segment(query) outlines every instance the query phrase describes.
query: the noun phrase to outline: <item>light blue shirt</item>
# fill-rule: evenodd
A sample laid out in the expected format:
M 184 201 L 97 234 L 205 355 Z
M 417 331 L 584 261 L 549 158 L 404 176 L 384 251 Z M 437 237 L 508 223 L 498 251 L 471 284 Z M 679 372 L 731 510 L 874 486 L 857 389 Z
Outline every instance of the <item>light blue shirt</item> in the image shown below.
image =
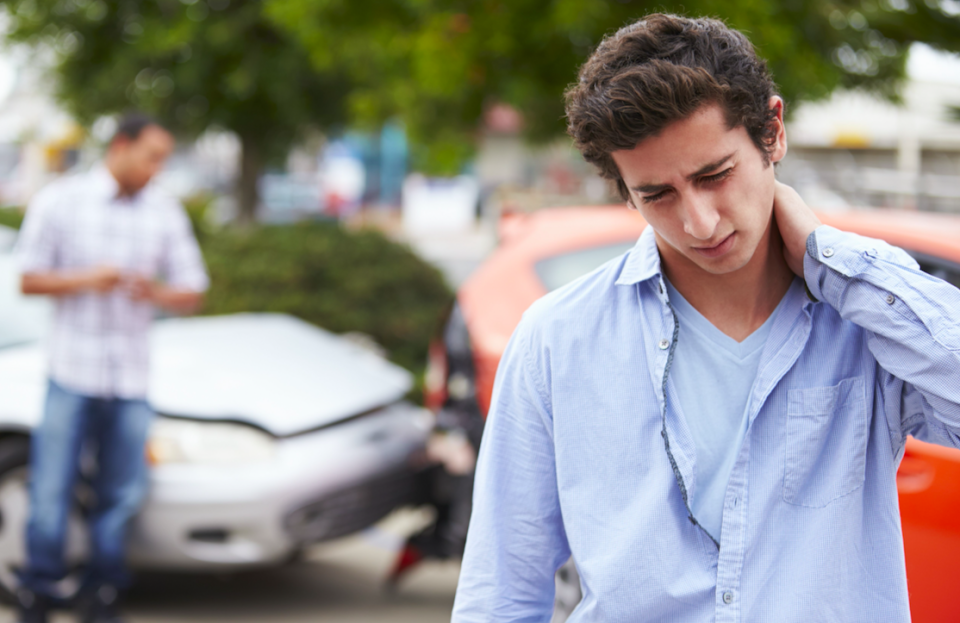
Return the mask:
M 729 476 L 747 430 L 747 400 L 756 379 L 762 351 L 782 302 L 764 323 L 742 342 L 738 342 L 718 329 L 686 300 L 668 280 L 663 279 L 679 325 L 675 355 L 668 382 L 678 399 L 677 415 L 687 426 L 693 439 L 696 469 L 688 488 L 692 513 L 700 525 L 717 541 L 720 537 L 722 527 L 723 503 Z M 803 291 L 802 281 L 796 279 L 793 287 Z
M 501 360 L 476 474 L 474 508 L 453 614 L 454 623 L 544 622 L 551 620 L 555 570 L 572 554 L 579 569 L 584 597 L 569 622 L 907 622 L 910 616 L 895 476 L 907 435 L 955 447 L 960 445 L 960 290 L 920 272 L 910 256 L 886 244 L 823 226 L 810 235 L 805 263 L 807 292 L 792 288 L 774 321 L 747 404 L 747 429 L 726 486 L 719 546 L 690 518 L 688 487 L 698 469 L 691 430 L 676 413 L 677 395 L 668 382 L 678 331 L 664 287 L 655 240 L 649 227 L 631 252 L 540 300 L 527 312 Z

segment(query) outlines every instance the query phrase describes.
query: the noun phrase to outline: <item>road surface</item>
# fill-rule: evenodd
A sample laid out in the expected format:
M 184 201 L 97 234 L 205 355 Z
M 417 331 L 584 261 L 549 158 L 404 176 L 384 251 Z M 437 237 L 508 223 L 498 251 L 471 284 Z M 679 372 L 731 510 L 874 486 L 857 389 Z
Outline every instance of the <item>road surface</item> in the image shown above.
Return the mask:
M 338 541 L 312 547 L 300 562 L 282 568 L 225 575 L 141 574 L 136 586 L 127 597 L 124 611 L 130 623 L 231 623 L 235 622 L 290 623 L 379 623 L 449 623 L 459 568 L 458 562 L 426 562 L 409 574 L 393 594 L 383 590 L 382 581 L 393 561 L 402 534 L 408 534 L 425 519 L 416 511 L 401 511 L 367 532 Z M 68 612 L 53 617 L 53 623 L 69 623 L 76 620 Z M 11 610 L 3 609 L 0 613 L 0 623 L 9 623 L 14 620 Z

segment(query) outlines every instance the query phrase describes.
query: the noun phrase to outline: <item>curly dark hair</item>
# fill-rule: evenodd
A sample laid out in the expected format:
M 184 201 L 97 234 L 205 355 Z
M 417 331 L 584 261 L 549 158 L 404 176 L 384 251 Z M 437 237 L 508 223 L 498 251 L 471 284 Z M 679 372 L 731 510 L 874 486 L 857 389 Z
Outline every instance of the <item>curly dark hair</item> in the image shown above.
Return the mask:
M 745 36 L 716 19 L 696 19 L 666 14 L 652 14 L 604 39 L 580 70 L 579 81 L 565 93 L 568 130 L 585 159 L 598 167 L 603 177 L 614 180 L 623 199 L 630 201 L 629 192 L 610 154 L 615 151 L 634 148 L 643 140 L 659 133 L 670 123 L 686 118 L 706 103 L 721 104 L 729 128 L 743 126 L 767 162 L 776 139 L 775 110 L 770 108 L 769 99 L 778 92 L 764 61 L 758 57 Z

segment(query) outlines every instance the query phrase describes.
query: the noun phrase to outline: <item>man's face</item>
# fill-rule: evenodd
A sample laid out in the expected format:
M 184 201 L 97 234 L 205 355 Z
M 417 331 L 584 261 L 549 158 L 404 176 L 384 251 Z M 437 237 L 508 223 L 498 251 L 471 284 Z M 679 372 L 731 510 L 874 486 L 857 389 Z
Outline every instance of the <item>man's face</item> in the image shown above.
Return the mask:
M 777 117 L 778 140 L 767 161 L 752 141 L 744 127 L 728 128 L 722 109 L 716 103 L 702 106 L 690 117 L 668 125 L 659 135 L 646 139 L 633 149 L 614 151 L 612 156 L 630 192 L 630 200 L 656 232 L 659 250 L 668 268 L 697 268 L 715 275 L 734 273 L 748 264 L 760 244 L 768 235 L 772 215 L 775 177 L 772 162 L 778 161 L 786 154 L 786 141 L 781 114 Z M 782 111 L 782 101 L 774 97 L 770 104 Z
M 118 138 L 111 147 L 117 166 L 117 180 L 125 193 L 135 193 L 142 189 L 163 167 L 174 148 L 174 138 L 165 130 L 159 126 L 151 125 L 142 130 L 136 140 Z

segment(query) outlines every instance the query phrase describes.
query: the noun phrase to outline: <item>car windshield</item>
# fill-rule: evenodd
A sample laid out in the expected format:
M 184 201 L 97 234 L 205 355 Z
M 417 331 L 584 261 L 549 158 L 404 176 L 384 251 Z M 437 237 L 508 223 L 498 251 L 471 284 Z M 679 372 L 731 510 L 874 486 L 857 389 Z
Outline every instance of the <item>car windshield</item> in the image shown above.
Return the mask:
M 45 297 L 24 297 L 19 290 L 19 275 L 12 256 L 8 253 L 0 253 L 0 348 L 29 343 L 42 338 L 48 325 L 51 312 L 50 301 Z
M 553 291 L 592 271 L 606 262 L 626 252 L 636 244 L 634 240 L 607 245 L 583 249 L 551 257 L 541 260 L 535 264 L 535 270 L 541 281 L 548 291 Z

